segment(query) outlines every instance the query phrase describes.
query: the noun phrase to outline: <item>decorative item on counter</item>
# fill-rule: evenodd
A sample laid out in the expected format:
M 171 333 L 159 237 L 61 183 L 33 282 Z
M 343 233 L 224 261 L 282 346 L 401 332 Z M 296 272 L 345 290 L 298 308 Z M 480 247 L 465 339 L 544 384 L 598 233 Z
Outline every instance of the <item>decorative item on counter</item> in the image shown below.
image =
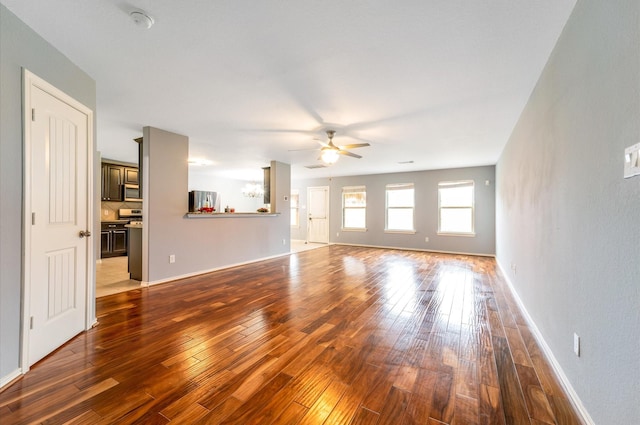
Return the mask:
M 224 210 L 225 213 L 229 213 L 230 211 L 229 206 L 227 205 Z
M 207 213 L 211 213 L 216 210 L 213 206 L 212 198 L 211 195 L 207 195 L 205 199 L 204 205 L 198 210 L 201 212 Z
M 269 210 L 266 208 L 262 207 L 257 209 L 257 212 L 262 213 L 267 213 Z
M 230 214 L 231 213 L 235 213 L 235 207 L 234 209 L 233 207 L 229 209 Z

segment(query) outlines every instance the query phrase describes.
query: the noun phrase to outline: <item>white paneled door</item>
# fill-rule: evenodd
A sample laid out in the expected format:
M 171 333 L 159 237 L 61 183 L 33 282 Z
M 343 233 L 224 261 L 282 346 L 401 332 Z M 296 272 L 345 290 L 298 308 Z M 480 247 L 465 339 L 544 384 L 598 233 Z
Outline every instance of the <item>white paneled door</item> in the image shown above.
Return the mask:
M 63 344 L 86 328 L 87 306 L 88 258 L 92 252 L 89 213 L 89 168 L 90 116 L 55 95 L 32 74 L 25 74 L 29 85 L 25 90 L 25 138 L 26 153 L 25 158 L 25 206 L 29 208 L 26 218 L 25 244 L 28 250 L 25 262 L 25 298 L 27 345 L 27 368 Z
M 329 243 L 329 187 L 308 187 L 308 215 L 307 242 Z

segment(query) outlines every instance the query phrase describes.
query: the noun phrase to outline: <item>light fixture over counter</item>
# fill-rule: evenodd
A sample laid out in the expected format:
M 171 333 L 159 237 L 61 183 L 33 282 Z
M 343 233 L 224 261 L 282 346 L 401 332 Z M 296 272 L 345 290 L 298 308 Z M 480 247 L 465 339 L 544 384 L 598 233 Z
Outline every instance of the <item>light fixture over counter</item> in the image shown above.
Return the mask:
M 264 190 L 262 186 L 262 185 L 255 183 L 247 183 L 243 189 L 242 190 L 243 195 L 247 197 L 254 198 L 259 198 L 264 196 Z

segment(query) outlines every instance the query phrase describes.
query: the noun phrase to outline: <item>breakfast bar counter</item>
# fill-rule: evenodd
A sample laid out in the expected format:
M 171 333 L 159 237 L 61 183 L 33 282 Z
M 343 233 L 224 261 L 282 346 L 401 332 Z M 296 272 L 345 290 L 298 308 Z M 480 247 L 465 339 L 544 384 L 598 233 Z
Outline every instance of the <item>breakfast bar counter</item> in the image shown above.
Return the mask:
M 204 213 L 190 212 L 185 215 L 186 218 L 198 218 L 196 219 L 205 218 L 244 218 L 267 217 L 274 217 L 280 215 L 280 213 L 268 213 L 254 212 L 256 213 L 248 212 L 220 213 Z

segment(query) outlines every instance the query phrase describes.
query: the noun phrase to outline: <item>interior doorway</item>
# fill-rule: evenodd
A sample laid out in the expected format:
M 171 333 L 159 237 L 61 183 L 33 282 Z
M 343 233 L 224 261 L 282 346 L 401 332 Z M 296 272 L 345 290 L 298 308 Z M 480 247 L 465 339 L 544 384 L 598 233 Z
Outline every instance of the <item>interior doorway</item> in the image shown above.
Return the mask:
M 329 186 L 323 186 L 321 187 L 309 187 L 307 190 L 308 209 L 307 226 L 307 241 L 313 243 L 329 243 Z

